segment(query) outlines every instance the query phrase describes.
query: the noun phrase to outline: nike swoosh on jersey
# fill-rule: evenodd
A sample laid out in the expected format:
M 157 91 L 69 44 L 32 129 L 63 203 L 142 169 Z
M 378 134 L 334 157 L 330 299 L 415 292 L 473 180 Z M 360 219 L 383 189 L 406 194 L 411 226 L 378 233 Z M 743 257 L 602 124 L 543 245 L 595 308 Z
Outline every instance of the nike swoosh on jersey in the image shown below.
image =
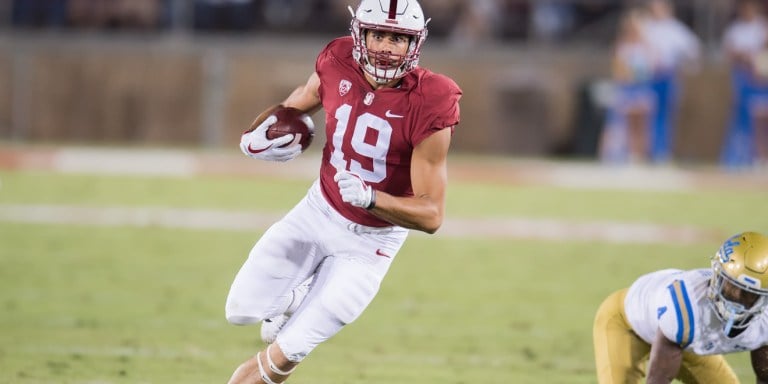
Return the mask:
M 376 251 L 376 255 L 385 257 L 390 258 L 391 258 L 391 256 L 385 253 L 380 249 L 377 249 Z
M 268 146 L 264 148 L 260 149 L 254 149 L 250 146 L 252 145 L 250 143 L 247 148 L 248 151 L 253 154 L 257 154 L 265 151 L 271 148 L 272 145 L 271 144 Z
M 405 117 L 403 115 L 399 115 L 391 113 L 391 110 L 387 110 L 385 113 L 385 116 L 389 118 L 401 118 Z

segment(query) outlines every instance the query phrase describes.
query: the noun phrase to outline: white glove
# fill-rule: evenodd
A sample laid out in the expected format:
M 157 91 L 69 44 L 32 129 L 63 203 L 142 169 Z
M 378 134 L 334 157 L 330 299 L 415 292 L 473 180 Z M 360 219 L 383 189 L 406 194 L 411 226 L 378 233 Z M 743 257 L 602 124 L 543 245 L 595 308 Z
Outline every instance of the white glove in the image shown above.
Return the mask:
M 275 123 L 277 119 L 273 114 L 266 119 L 255 129 L 242 135 L 240 145 L 241 151 L 248 156 L 257 159 L 283 162 L 293 159 L 301 153 L 301 145 L 296 144 L 281 148 L 281 146 L 294 140 L 294 135 L 290 134 L 279 137 L 272 140 L 267 139 L 266 134 L 268 127 Z
M 375 205 L 375 191 L 370 186 L 366 184 L 359 175 L 348 171 L 340 171 L 335 174 L 334 179 L 337 183 L 343 201 L 357 207 L 368 209 L 372 209 Z

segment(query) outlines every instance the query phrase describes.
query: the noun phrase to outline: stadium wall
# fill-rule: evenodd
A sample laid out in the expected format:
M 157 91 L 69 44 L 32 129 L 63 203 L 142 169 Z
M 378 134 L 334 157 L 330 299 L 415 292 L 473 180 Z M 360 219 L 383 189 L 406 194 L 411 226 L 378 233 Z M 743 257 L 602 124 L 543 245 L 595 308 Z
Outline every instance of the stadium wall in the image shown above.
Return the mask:
M 235 39 L 231 37 L 172 35 L 163 37 L 68 35 L 10 36 L 0 39 L 0 140 L 35 143 L 160 145 L 218 147 L 235 145 L 241 133 L 262 109 L 280 100 L 312 72 L 315 57 L 328 39 L 286 39 L 266 37 Z M 580 137 L 593 137 L 599 127 L 580 118 L 585 108 L 577 90 L 605 78 L 608 70 L 608 50 L 594 47 L 545 47 L 488 45 L 458 49 L 433 40 L 424 50 L 422 65 L 451 76 L 463 87 L 462 122 L 454 142 L 455 151 L 497 153 L 524 156 L 567 155 Z M 729 95 L 727 69 L 713 60 L 685 79 L 676 145 L 676 157 L 683 161 L 715 161 L 727 118 Z M 323 116 L 314 116 L 322 134 Z M 588 108 L 600 109 L 588 101 Z

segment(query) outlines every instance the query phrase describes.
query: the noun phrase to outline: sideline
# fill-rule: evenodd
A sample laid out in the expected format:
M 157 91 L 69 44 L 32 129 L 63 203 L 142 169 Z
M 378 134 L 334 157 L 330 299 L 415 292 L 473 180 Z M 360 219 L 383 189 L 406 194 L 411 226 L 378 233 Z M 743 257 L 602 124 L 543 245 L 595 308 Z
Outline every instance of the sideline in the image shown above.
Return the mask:
M 612 221 L 562 220 L 519 217 L 489 219 L 447 218 L 437 234 L 429 235 L 416 231 L 411 231 L 411 235 L 453 238 L 510 239 L 561 241 L 577 241 L 617 243 L 633 243 L 652 244 L 657 243 L 698 244 L 702 242 L 718 242 L 727 235 L 721 231 L 683 226 L 661 225 Z M 152 227 L 173 229 L 220 230 L 258 232 L 265 230 L 283 215 L 278 213 L 242 212 L 213 210 L 130 207 L 89 207 L 70 205 L 9 205 L 0 205 L 0 222 L 113 226 Z
M 155 148 L 63 147 L 48 147 L 0 144 L 0 171 L 46 171 L 66 173 L 192 177 L 199 175 L 267 176 L 290 179 L 311 179 L 316 177 L 321 157 L 319 150 L 311 150 L 291 162 L 275 163 L 252 160 L 235 151 L 216 151 Z M 715 189 L 768 191 L 768 171 L 751 171 L 727 173 L 716 167 L 642 166 L 611 167 L 588 161 L 564 161 L 484 156 L 453 155 L 449 159 L 449 177 L 470 182 L 522 185 L 541 185 L 574 188 L 660 190 L 682 191 Z M 728 234 L 712 229 L 692 227 L 609 221 L 574 221 L 518 217 L 491 219 L 449 218 L 435 236 L 457 238 L 489 238 L 561 241 L 588 241 L 622 243 L 683 243 L 718 242 Z M 245 213 L 211 210 L 186 210 L 140 207 L 110 207 L 100 208 L 60 205 L 10 205 L 0 205 L 0 221 L 8 222 L 150 227 L 247 231 L 262 231 L 282 215 L 256 212 Z M 415 235 L 428 235 L 413 231 Z
M 458 154 L 449 156 L 449 177 L 461 180 L 494 183 L 555 186 L 573 188 L 667 190 L 730 189 L 768 191 L 768 169 L 728 172 L 713 166 L 692 166 L 684 167 L 672 164 L 656 166 L 639 165 L 629 166 L 607 166 L 591 161 L 575 161 L 515 158 L 495 156 L 474 156 Z M 238 175 L 245 176 L 268 175 L 274 177 L 310 179 L 316 177 L 320 162 L 320 149 L 311 150 L 290 162 L 279 163 L 251 160 L 235 150 L 222 151 L 191 150 L 156 148 L 58 147 L 20 146 L 0 144 L 0 170 L 19 171 L 39 170 L 68 173 L 125 174 L 189 177 L 200 175 Z

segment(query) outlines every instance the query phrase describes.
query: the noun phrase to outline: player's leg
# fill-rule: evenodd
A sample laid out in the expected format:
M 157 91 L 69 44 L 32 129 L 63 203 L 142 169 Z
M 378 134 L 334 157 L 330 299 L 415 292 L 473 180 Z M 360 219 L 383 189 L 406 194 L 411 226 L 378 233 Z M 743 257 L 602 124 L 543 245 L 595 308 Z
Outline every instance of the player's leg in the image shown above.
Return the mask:
M 308 204 L 306 197 L 284 218 L 272 226 L 256 244 L 235 279 L 227 299 L 226 314 L 229 321 L 235 324 L 252 324 L 278 315 L 293 307 L 300 307 L 301 299 L 295 296 L 293 290 L 314 273 L 325 255 L 325 251 L 320 252 L 318 240 L 326 221 L 320 213 Z M 250 383 L 281 383 L 296 364 L 287 360 L 276 344 L 261 351 L 241 364 L 234 372 L 229 382 L 234 384 Z
M 295 369 L 298 363 L 292 362 L 286 359 L 285 355 L 277 344 L 273 344 L 261 351 L 238 367 L 228 382 L 228 384 L 278 384 L 284 382 Z
M 768 165 L 768 89 L 761 87 L 759 94 L 755 97 L 753 111 L 754 109 L 753 120 L 754 128 L 753 130 L 752 145 L 754 156 L 754 162 L 759 168 Z
M 730 384 L 738 384 L 739 380 L 735 373 L 722 355 L 712 355 L 702 356 L 687 352 L 683 356 L 682 364 L 677 379 L 686 384 L 703 384 L 707 383 Z
M 743 70 L 737 68 L 732 73 L 732 87 L 734 96 L 731 105 L 731 114 L 730 119 L 721 151 L 721 164 L 732 169 L 738 169 L 750 164 L 752 156 L 749 137 L 752 131 L 752 120 L 750 108 L 750 100 L 752 97 L 752 86 L 750 86 L 750 75 Z
M 672 72 L 659 74 L 654 80 L 653 85 L 656 98 L 656 106 L 650 146 L 651 160 L 658 163 L 662 163 L 670 160 L 672 145 L 673 130 L 675 111 L 677 107 L 677 94 L 676 75 Z
M 637 162 L 642 163 L 646 161 L 648 148 L 647 142 L 649 134 L 648 115 L 647 109 L 642 105 L 634 105 L 628 112 L 628 136 L 629 156 L 630 162 Z
M 292 297 L 290 303 L 284 313 L 274 317 L 263 320 L 261 327 L 261 338 L 266 344 L 270 344 L 274 342 L 278 334 L 301 304 L 309 291 L 314 280 L 314 275 L 313 275 L 291 291 L 291 295 Z
M 312 217 L 313 213 L 304 200 L 282 219 L 269 228 L 253 247 L 247 259 L 233 281 L 226 301 L 226 318 L 231 323 L 239 325 L 253 324 L 284 313 L 294 300 L 293 290 L 314 273 L 321 260 L 317 253 L 316 234 L 311 228 L 311 223 L 317 219 Z
M 286 362 L 299 363 L 318 345 L 336 334 L 346 325 L 356 320 L 372 301 L 378 292 L 381 283 L 407 235 L 407 230 L 400 230 L 384 235 L 376 235 L 351 233 L 345 226 L 340 232 L 332 233 L 325 245 L 332 255 L 324 259 L 322 264 L 318 267 L 312 287 L 304 301 L 279 334 L 273 346 L 279 346 L 279 349 L 272 349 L 273 354 L 281 351 Z M 288 364 L 282 365 L 275 360 L 277 368 L 284 371 L 290 370 L 294 365 Z
M 763 118 L 760 124 L 756 126 L 755 133 L 755 145 L 757 161 L 757 165 L 763 169 L 768 169 L 768 112 Z
M 354 320 L 372 300 L 395 255 L 405 241 L 408 231 L 400 228 L 391 230 L 384 234 L 363 234 L 329 206 L 322 196 L 316 183 L 303 201 L 308 208 L 307 217 L 295 226 L 306 228 L 305 236 L 316 238 L 315 247 L 310 251 L 323 262 L 314 269 L 315 278 L 307 295 L 297 310 L 278 334 L 275 342 L 239 367 L 231 379 L 231 384 L 279 382 L 287 378 L 290 373 L 317 345 L 334 335 L 346 324 Z M 271 364 L 267 357 L 272 359 Z
M 593 326 L 593 340 L 598 383 L 604 384 L 615 383 L 642 383 L 645 376 L 645 362 L 650 352 L 650 346 L 641 339 L 633 332 L 624 315 L 624 300 L 627 290 L 623 289 L 612 294 L 604 300 L 597 312 Z
M 340 331 L 343 327 L 356 319 L 374 298 L 391 260 L 380 256 L 375 261 L 376 265 L 367 264 L 367 262 L 344 256 L 332 256 L 325 259 L 318 269 L 312 289 L 297 311 L 278 335 L 275 342 L 241 365 L 235 372 L 229 382 L 231 384 L 264 384 L 280 383 L 288 378 L 296 367 L 315 347 Z
M 311 274 L 315 266 L 311 246 L 278 229 L 271 231 L 280 227 L 279 222 L 259 240 L 250 253 L 248 258 L 237 274 L 230 289 L 226 304 L 226 318 L 231 324 L 242 325 L 253 324 L 282 313 L 289 307 L 293 300 L 292 290 Z
M 364 263 L 341 256 L 334 256 L 326 259 L 319 268 L 313 288 L 303 304 L 278 336 L 276 341 L 286 353 L 289 360 L 300 361 L 318 345 L 337 333 L 346 325 L 354 321 L 371 302 L 377 293 L 384 274 Z M 388 259 L 381 258 L 381 263 L 389 263 Z
M 601 135 L 598 152 L 599 157 L 602 162 L 610 164 L 617 164 L 624 163 L 627 158 L 627 134 L 626 119 L 624 111 L 619 106 L 615 105 L 606 113 L 605 123 Z

